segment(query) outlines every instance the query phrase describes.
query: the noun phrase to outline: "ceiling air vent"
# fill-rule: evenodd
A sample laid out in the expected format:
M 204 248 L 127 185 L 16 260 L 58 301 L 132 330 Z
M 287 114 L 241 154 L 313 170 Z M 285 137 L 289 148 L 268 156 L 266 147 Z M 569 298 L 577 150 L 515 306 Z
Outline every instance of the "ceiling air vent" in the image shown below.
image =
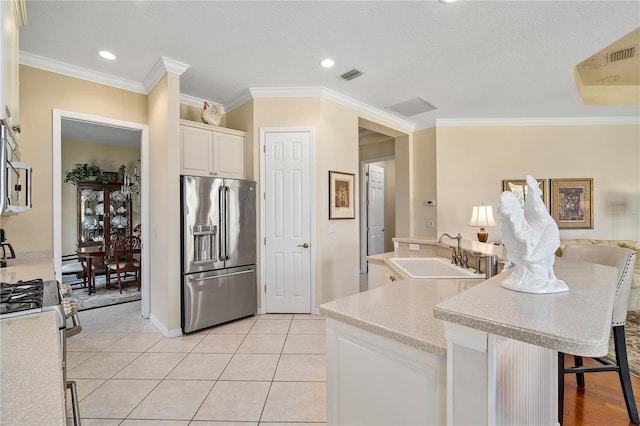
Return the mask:
M 437 108 L 420 97 L 418 97 L 393 105 L 386 107 L 407 117 L 418 114 L 434 110 Z
M 345 80 L 350 81 L 361 76 L 363 73 L 355 68 L 341 75 L 340 78 L 344 79 Z
M 635 54 L 635 46 L 633 47 L 627 48 L 613 52 L 609 54 L 609 61 L 611 62 L 615 62 L 628 59 L 633 58 Z

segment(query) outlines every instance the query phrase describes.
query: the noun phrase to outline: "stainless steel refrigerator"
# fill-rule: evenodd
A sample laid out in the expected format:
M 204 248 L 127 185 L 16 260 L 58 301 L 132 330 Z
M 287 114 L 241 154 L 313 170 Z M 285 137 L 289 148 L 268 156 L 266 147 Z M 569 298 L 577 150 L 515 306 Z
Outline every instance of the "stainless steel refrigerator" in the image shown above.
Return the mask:
M 182 330 L 187 333 L 257 313 L 256 248 L 256 195 L 255 182 L 242 180 L 189 176 L 181 176 L 181 208 L 182 298 Z

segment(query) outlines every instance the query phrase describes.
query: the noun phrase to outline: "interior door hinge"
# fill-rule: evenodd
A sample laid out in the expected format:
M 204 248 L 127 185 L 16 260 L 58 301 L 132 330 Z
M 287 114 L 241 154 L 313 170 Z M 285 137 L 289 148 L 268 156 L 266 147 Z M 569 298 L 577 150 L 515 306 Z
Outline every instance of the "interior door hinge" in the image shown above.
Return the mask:
M 369 171 L 365 172 L 365 176 L 369 177 L 367 176 L 369 176 L 369 172 L 367 172 Z
M 266 192 L 264 192 L 263 194 L 263 198 L 266 202 L 267 197 Z
M 366 232 L 370 232 L 368 231 L 370 230 L 368 226 L 366 228 Z
M 264 241 L 264 245 L 266 245 L 267 241 L 265 236 Z
M 266 145 L 264 145 L 263 147 L 263 151 L 266 155 Z
M 265 282 L 264 287 L 264 291 L 266 294 L 267 290 L 267 286 Z

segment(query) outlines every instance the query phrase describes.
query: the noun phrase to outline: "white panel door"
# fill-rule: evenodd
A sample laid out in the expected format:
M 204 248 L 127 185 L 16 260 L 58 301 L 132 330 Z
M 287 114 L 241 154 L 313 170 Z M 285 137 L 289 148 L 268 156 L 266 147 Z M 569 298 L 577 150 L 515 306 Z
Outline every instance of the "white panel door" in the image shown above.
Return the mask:
M 265 136 L 266 157 L 265 164 L 265 234 L 266 238 L 265 257 L 265 282 L 266 288 L 265 313 L 311 313 L 311 252 L 310 248 L 311 240 L 311 197 L 310 162 L 311 134 L 307 132 L 268 132 Z
M 384 169 L 380 167 L 372 165 L 368 165 L 368 206 L 367 210 L 368 242 L 368 247 L 367 254 L 372 255 L 379 254 L 384 252 Z

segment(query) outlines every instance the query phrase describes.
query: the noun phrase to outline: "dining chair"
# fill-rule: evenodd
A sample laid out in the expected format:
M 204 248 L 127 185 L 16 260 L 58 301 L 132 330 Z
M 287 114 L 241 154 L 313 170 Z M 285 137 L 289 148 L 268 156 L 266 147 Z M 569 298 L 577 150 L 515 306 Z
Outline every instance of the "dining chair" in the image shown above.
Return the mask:
M 111 285 L 111 275 L 113 272 L 109 267 L 110 264 L 114 264 L 115 260 L 114 256 L 106 256 L 103 260 L 105 271 L 105 277 L 106 289 L 109 289 Z M 108 251 L 114 246 L 115 242 L 127 236 L 121 231 L 115 231 L 110 233 L 109 239 L 104 241 L 105 251 Z
M 128 284 L 136 284 L 139 292 L 141 286 L 140 273 L 140 261 L 134 256 L 140 252 L 141 242 L 140 238 L 135 236 L 127 236 L 114 242 L 113 248 L 114 258 L 114 262 L 108 265 L 109 270 L 108 275 L 112 272 L 116 274 L 119 290 L 122 294 L 122 287 L 123 283 Z M 126 275 L 130 272 L 134 273 L 134 279 L 125 280 Z
M 562 259 L 588 262 L 615 267 L 617 271 L 616 284 L 616 292 L 612 317 L 612 325 L 616 363 L 611 362 L 602 358 L 593 358 L 603 365 L 589 366 L 583 366 L 583 360 L 581 356 L 574 356 L 574 366 L 565 367 L 564 353 L 558 351 L 558 421 L 562 425 L 563 417 L 564 381 L 565 374 L 576 374 L 577 385 L 583 389 L 585 385 L 584 373 L 614 371 L 618 374 L 629 418 L 632 423 L 639 424 L 639 418 L 630 377 L 626 346 L 624 326 L 626 321 L 628 301 L 636 256 L 636 252 L 627 248 L 590 244 L 568 244 L 563 251 Z
M 64 276 L 67 275 L 75 275 L 77 279 L 82 277 L 82 288 L 86 288 L 87 284 L 86 264 L 75 254 L 71 254 L 67 255 L 63 255 L 62 258 L 61 274 Z

